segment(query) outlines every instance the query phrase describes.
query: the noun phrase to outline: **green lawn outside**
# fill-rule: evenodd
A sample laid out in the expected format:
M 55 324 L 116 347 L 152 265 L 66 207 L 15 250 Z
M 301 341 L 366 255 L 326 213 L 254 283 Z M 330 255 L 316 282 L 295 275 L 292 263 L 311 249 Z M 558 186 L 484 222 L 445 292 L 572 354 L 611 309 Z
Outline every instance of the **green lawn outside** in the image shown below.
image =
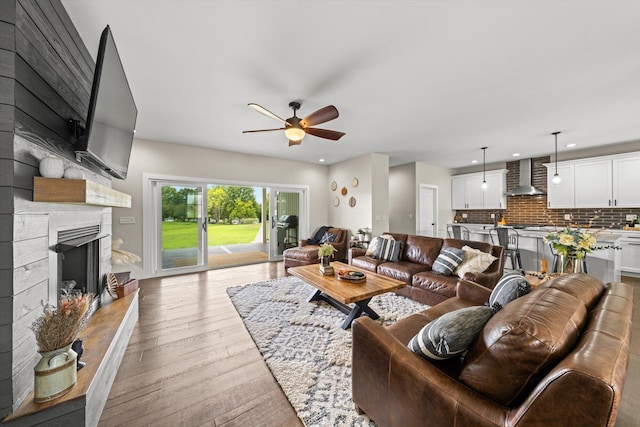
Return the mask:
M 247 243 L 253 242 L 260 229 L 260 224 L 239 224 L 235 225 L 221 224 L 208 224 L 208 246 L 216 246 Z M 185 248 L 192 248 L 197 246 L 197 224 L 193 222 L 162 222 L 162 250 Z

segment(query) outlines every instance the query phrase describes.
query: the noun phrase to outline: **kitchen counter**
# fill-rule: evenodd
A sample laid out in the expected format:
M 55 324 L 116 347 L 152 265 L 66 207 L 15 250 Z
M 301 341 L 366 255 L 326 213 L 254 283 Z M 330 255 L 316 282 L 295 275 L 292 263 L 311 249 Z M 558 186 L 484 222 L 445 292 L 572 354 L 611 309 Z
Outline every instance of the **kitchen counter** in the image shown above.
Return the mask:
M 519 246 L 524 270 L 537 272 L 540 268 L 540 260 L 546 259 L 550 270 L 552 267 L 553 253 L 549 245 L 544 242 L 544 236 L 551 231 L 560 231 L 566 227 L 542 226 L 518 228 Z M 600 278 L 605 282 L 620 281 L 620 251 L 612 249 L 603 249 L 594 251 L 586 256 L 588 273 Z M 593 229 L 581 229 L 594 234 L 599 246 L 620 246 L 620 239 L 630 234 L 637 233 L 640 237 L 640 232 L 611 229 Z M 493 224 L 477 224 L 465 223 L 459 224 L 468 228 L 470 233 L 470 240 L 491 242 L 490 231 L 494 228 Z M 511 268 L 510 260 L 507 260 L 506 268 Z

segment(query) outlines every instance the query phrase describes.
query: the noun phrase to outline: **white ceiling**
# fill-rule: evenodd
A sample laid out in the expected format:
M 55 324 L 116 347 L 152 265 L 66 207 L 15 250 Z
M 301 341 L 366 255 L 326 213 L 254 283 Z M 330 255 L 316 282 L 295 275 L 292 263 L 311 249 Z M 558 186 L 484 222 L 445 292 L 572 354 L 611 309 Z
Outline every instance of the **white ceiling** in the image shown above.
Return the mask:
M 559 131 L 559 152 L 566 150 L 565 144 L 575 143 L 582 148 L 640 140 L 640 1 L 385 1 L 343 0 L 339 1 L 189 0 L 62 0 L 65 7 L 94 59 L 101 31 L 110 24 L 139 110 L 137 129 L 140 138 L 317 163 L 323 157 L 330 164 L 372 152 L 389 154 L 391 166 L 416 161 L 453 168 L 470 166 L 473 159 L 482 160 L 481 147 L 487 146 L 487 163 L 512 160 L 514 151 L 529 158 L 553 153 L 553 131 Z M 301 100 L 300 118 L 331 103 L 339 109 L 340 117 L 317 127 L 347 132 L 338 143 L 308 135 L 299 146 L 290 148 L 282 132 L 242 134 L 242 130 L 279 128 L 279 123 L 247 107 L 253 101 L 284 118 L 290 117 L 289 101 Z

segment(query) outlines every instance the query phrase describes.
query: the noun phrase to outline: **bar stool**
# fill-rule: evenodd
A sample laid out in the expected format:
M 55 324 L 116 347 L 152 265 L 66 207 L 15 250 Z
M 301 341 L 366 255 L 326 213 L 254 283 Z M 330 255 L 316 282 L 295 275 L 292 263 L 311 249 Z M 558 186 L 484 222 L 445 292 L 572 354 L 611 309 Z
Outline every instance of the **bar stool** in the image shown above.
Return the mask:
M 464 240 L 469 240 L 470 230 L 465 226 L 454 224 L 448 224 L 447 227 L 447 236 L 450 238 L 454 238 Z
M 511 261 L 511 269 L 523 271 L 524 270 L 519 249 L 519 234 L 515 229 L 504 227 L 498 227 L 490 230 L 490 237 L 492 242 L 495 246 L 497 240 L 498 244 L 504 248 L 504 253 Z

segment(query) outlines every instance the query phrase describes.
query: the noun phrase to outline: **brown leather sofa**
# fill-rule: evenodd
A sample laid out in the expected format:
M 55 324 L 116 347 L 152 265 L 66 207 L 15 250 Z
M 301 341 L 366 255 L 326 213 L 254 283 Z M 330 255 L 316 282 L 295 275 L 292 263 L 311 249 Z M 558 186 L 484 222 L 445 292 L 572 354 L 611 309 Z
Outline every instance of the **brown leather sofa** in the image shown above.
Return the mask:
M 290 248 L 283 251 L 284 267 L 286 269 L 297 266 L 315 264 L 319 264 L 318 254 L 319 244 L 311 244 L 306 240 L 301 240 L 298 247 Z M 336 250 L 333 259 L 337 261 L 342 261 L 346 260 L 348 240 L 348 232 L 343 229 L 330 227 L 325 230 L 333 234 L 337 234 L 336 240 L 330 243 Z
M 471 282 L 459 281 L 455 297 L 422 312 L 405 318 L 386 328 L 367 317 L 357 319 L 353 325 L 352 381 L 353 400 L 359 413 L 364 412 L 380 426 L 541 426 L 614 426 L 628 365 L 633 305 L 633 288 L 625 283 L 603 284 L 599 279 L 583 274 L 571 274 L 550 280 L 505 306 L 490 319 L 464 356 L 443 361 L 427 361 L 410 350 L 406 345 L 427 323 L 443 314 L 460 308 L 483 304 L 488 298 L 489 290 Z
M 395 239 L 403 242 L 402 251 L 399 262 L 391 262 L 373 258 L 365 255 L 365 250 L 358 248 L 349 248 L 348 262 L 354 266 L 403 281 L 407 283 L 407 287 L 400 289 L 396 293 L 426 304 L 432 306 L 455 296 L 456 292 L 456 287 L 459 277 L 454 274 L 450 276 L 443 276 L 432 271 L 432 266 L 442 248 L 449 247 L 461 248 L 466 245 L 470 247 L 490 254 L 497 258 L 484 272 L 478 273 L 466 272 L 463 278 L 480 284 L 490 289 L 494 288 L 504 271 L 504 251 L 503 247 L 484 242 L 446 238 L 448 239 L 395 233 L 383 233 L 390 235 Z

